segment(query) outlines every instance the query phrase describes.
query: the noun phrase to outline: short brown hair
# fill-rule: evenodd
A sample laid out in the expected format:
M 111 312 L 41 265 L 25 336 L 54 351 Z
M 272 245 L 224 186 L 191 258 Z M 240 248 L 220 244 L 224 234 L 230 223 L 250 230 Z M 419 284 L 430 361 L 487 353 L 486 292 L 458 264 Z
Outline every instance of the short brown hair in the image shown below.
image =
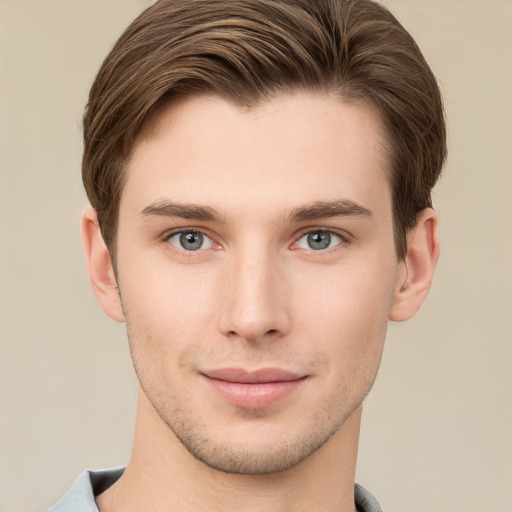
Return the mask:
M 369 100 L 378 106 L 386 128 L 396 250 L 399 259 L 406 255 L 406 232 L 415 226 L 418 213 L 431 205 L 431 191 L 440 173 L 446 154 L 446 132 L 441 95 L 435 78 L 412 37 L 385 7 L 371 0 L 160 0 L 145 11 L 127 28 L 103 63 L 91 89 L 84 117 L 84 149 L 82 171 L 85 188 L 92 206 L 96 209 L 102 234 L 114 260 L 115 256 L 119 204 L 124 182 L 125 170 L 138 139 L 149 118 L 165 103 L 179 96 L 206 93 L 212 93 L 239 105 L 250 107 L 280 91 L 313 90 L 332 92 L 349 101 Z

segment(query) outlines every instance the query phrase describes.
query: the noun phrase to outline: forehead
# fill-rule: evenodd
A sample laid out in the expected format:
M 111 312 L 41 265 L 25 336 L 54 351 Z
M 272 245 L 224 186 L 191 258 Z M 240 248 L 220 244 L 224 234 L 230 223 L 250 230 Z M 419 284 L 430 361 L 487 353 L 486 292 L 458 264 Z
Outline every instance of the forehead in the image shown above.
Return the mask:
M 141 208 L 161 198 L 209 205 L 221 210 L 230 206 L 245 210 L 278 204 L 285 209 L 310 201 L 327 201 L 346 198 L 360 202 L 381 202 L 385 208 L 390 202 L 386 163 L 384 130 L 378 111 L 373 105 L 365 102 L 348 103 L 334 96 L 322 93 L 297 92 L 293 94 L 281 94 L 250 109 L 244 109 L 217 97 L 203 96 L 185 98 L 170 104 L 158 114 L 152 127 L 138 143 L 128 167 L 126 184 L 121 200 L 121 207 Z

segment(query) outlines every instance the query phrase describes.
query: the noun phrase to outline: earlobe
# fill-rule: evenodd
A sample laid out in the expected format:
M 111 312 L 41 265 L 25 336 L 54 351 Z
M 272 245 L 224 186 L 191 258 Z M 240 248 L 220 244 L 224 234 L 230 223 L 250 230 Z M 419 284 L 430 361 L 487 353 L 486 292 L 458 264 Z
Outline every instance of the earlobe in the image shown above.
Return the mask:
M 109 252 L 103 239 L 99 226 L 96 211 L 92 208 L 88 208 L 82 215 L 81 226 L 82 240 L 85 252 L 88 270 L 92 286 L 95 294 L 104 312 L 113 319 L 119 322 L 125 322 L 125 317 L 123 311 L 116 280 Z
M 430 287 L 440 251 L 438 237 L 438 228 L 437 215 L 432 208 L 428 208 L 419 213 L 417 224 L 407 235 L 407 252 L 397 276 L 396 287 L 389 315 L 390 321 L 404 321 L 409 319 L 419 310 L 427 295 Z

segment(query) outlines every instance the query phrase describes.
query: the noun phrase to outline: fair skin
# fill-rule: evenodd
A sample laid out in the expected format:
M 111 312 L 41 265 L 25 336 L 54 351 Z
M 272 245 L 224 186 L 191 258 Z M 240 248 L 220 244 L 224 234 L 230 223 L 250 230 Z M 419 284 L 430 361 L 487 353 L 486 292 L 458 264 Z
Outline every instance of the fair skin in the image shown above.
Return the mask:
M 416 228 L 409 233 L 406 260 L 398 261 L 394 246 L 391 196 L 386 178 L 383 129 L 377 110 L 367 103 L 347 103 L 325 93 L 282 94 L 247 111 L 216 97 L 193 97 L 174 103 L 161 114 L 156 125 L 137 146 L 129 165 L 120 205 L 116 278 L 92 208 L 83 214 L 83 236 L 93 288 L 105 312 L 117 321 L 126 322 L 134 365 L 141 385 L 132 455 L 123 477 L 96 500 L 101 511 L 229 511 L 355 511 L 353 489 L 362 402 L 377 375 L 388 320 L 403 321 L 414 315 L 427 295 L 439 251 L 436 214 L 429 208 L 420 214 Z

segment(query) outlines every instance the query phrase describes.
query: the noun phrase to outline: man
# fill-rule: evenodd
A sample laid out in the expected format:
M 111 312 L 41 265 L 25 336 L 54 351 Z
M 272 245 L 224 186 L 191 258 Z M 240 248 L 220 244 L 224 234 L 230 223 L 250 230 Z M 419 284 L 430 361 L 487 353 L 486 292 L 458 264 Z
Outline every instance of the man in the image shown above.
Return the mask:
M 66 496 L 49 511 L 289 511 L 379 511 L 378 501 L 354 481 L 362 403 L 374 381 L 380 361 L 388 321 L 405 321 L 417 312 L 428 292 L 439 252 L 436 215 L 429 196 L 442 168 L 446 151 L 442 103 L 436 81 L 412 38 L 383 6 L 370 0 L 159 0 L 131 24 L 108 55 L 92 87 L 84 121 L 83 180 L 92 207 L 83 214 L 82 232 L 92 286 L 106 314 L 125 324 L 140 388 L 132 456 L 125 470 L 83 473 Z

